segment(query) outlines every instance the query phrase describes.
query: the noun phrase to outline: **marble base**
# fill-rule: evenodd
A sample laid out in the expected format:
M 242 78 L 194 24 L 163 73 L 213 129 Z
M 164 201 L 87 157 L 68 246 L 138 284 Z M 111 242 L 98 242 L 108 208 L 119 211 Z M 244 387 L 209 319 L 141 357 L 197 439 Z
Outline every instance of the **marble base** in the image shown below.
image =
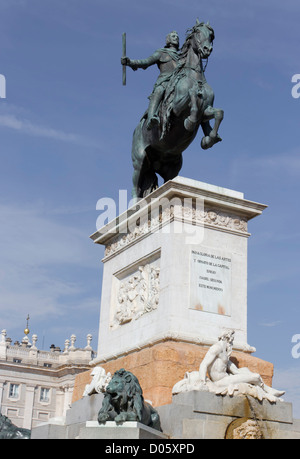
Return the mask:
M 100 321 L 97 359 L 92 364 L 101 364 L 147 347 L 149 343 L 154 344 L 172 340 L 208 346 L 215 342 L 220 333 L 229 328 L 235 330 L 235 350 L 253 352 L 247 341 L 247 240 L 249 236 L 247 225 L 249 220 L 261 214 L 266 206 L 246 200 L 242 193 L 180 177 L 178 177 L 163 185 L 126 212 L 90 236 L 94 242 L 105 246 Z
M 143 439 L 149 439 L 153 440 L 158 439 L 165 439 L 167 438 L 163 433 L 142 424 L 138 422 L 132 422 L 127 421 L 122 424 L 118 424 L 114 422 L 107 422 L 103 425 L 99 425 L 97 421 L 90 421 L 86 423 L 85 427 L 81 428 L 80 433 L 78 439 L 104 439 L 108 440 L 112 439 L 114 440 Z
M 174 396 L 171 404 L 156 408 L 160 416 L 162 428 L 165 434 L 171 438 L 182 439 L 219 439 L 232 438 L 232 426 L 240 424 L 250 419 L 255 421 L 261 432 L 264 439 L 300 439 L 300 421 L 293 419 L 292 408 L 292 403 L 280 402 L 273 404 L 265 400 L 260 402 L 251 397 L 237 396 L 233 397 L 227 396 L 219 396 L 208 392 L 192 391 Z
M 149 342 L 149 346 L 139 350 L 106 362 L 101 365 L 106 371 L 112 374 L 121 368 L 123 368 L 135 374 L 139 381 L 143 390 L 144 399 L 152 401 L 151 402 L 154 407 L 172 403 L 172 389 L 174 385 L 183 378 L 186 371 L 197 371 L 202 360 L 208 350 L 207 346 L 175 341 L 166 341 L 152 345 Z M 252 371 L 261 375 L 265 383 L 270 386 L 272 385 L 273 369 L 273 364 L 253 356 L 248 353 L 240 351 L 234 351 L 231 358 L 240 367 L 247 367 Z M 91 382 L 90 370 L 81 374 L 76 377 L 73 395 L 73 401 L 79 400 L 82 396 L 85 385 Z
M 90 396 L 84 397 L 77 401 L 71 404 L 71 408 L 67 410 L 65 418 L 60 419 L 52 418 L 46 423 L 42 423 L 32 429 L 31 439 L 77 439 L 81 428 L 85 427 L 87 421 L 96 421 L 97 419 L 98 413 L 102 405 L 103 398 L 103 394 L 94 394 Z

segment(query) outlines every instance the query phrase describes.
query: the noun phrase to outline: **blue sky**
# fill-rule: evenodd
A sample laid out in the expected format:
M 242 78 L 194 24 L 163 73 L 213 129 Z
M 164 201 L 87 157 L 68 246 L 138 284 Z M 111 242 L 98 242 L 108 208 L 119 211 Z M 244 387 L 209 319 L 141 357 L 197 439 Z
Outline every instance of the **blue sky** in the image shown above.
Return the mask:
M 103 248 L 94 245 L 88 236 L 95 231 L 97 217 L 96 202 L 103 197 L 118 198 L 119 189 L 127 190 L 130 199 L 132 168 L 130 155 L 133 130 L 144 111 L 158 73 L 157 68 L 127 72 L 127 87 L 122 86 L 120 61 L 122 32 L 127 32 L 127 55 L 132 58 L 145 58 L 164 45 L 166 33 L 177 30 L 182 45 L 186 30 L 194 25 L 197 17 L 205 22 L 209 20 L 215 31 L 214 50 L 209 60 L 206 76 L 215 93 L 215 105 L 224 109 L 226 115 L 219 131 L 223 141 L 206 152 L 200 148 L 201 133 L 185 153 L 181 176 L 244 192 L 246 199 L 269 205 L 262 215 L 249 223 L 248 284 L 248 342 L 257 349 L 256 356 L 275 363 L 274 385 L 287 390 L 286 400 L 294 402 L 294 415 L 300 418 L 300 360 L 292 357 L 292 336 L 300 333 L 299 306 L 299 189 L 300 167 L 299 117 L 300 100 L 292 97 L 292 76 L 299 73 L 299 30 L 300 4 L 295 0 L 250 0 L 196 0 L 126 0 L 0 0 L 0 73 L 6 77 L 7 97 L 0 100 L 0 236 L 0 309 L 1 325 L 13 340 L 22 339 L 27 313 L 31 315 L 30 330 L 38 335 L 38 346 L 47 348 L 53 343 L 62 347 L 73 332 L 77 335 L 77 346 L 84 346 L 86 334 L 93 333 L 93 345 L 96 349 L 101 292 Z

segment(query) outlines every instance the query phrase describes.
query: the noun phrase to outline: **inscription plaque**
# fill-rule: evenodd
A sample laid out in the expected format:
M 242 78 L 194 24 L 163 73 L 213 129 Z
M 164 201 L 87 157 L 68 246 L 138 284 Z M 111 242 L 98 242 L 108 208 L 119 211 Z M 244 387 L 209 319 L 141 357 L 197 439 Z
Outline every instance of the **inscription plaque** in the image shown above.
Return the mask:
M 190 264 L 190 308 L 202 311 L 220 314 L 229 316 L 231 313 L 231 275 L 232 255 L 225 252 L 217 251 L 205 248 L 196 249 L 194 247 L 191 251 Z

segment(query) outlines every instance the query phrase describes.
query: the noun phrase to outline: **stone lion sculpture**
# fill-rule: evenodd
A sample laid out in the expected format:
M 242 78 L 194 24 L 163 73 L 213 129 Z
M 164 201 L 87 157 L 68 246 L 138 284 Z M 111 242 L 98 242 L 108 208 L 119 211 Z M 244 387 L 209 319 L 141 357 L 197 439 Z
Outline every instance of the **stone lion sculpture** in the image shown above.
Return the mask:
M 115 372 L 105 391 L 101 409 L 99 410 L 98 417 L 98 421 L 100 424 L 109 421 L 121 422 L 130 421 L 137 421 L 155 429 L 161 431 L 160 419 L 158 413 L 150 404 L 145 402 L 143 396 L 142 389 L 136 376 L 122 368 Z
M 0 415 L 0 439 L 30 439 L 31 437 L 31 431 L 27 429 L 21 428 L 18 427 L 13 424 L 10 419 L 5 416 L 1 414 Z

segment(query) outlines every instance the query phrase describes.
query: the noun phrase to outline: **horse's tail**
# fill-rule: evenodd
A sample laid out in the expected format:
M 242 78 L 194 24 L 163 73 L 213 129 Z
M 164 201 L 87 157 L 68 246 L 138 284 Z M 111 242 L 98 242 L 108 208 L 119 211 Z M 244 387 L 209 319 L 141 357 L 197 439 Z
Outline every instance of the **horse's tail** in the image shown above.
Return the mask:
M 133 175 L 133 197 L 144 197 L 153 191 L 158 187 L 158 180 L 150 160 L 147 154 L 147 148 L 150 149 L 150 142 L 146 137 L 152 134 L 146 130 L 144 118 L 141 121 L 134 131 L 132 149 L 132 158 L 134 170 Z

